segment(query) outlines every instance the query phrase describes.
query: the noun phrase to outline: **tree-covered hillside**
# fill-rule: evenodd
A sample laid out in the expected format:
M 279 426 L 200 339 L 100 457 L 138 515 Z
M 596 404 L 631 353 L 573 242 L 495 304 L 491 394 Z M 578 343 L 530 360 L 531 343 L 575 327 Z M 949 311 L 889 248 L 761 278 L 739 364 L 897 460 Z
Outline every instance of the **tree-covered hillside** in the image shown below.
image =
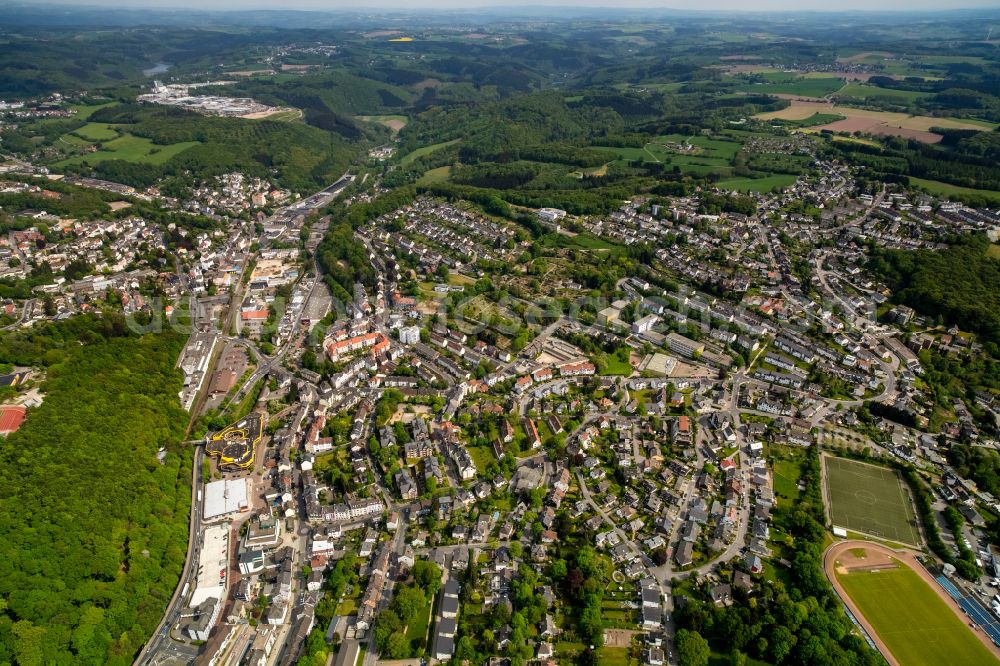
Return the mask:
M 190 504 L 191 457 L 179 448 L 186 416 L 179 405 L 180 373 L 173 367 L 184 337 L 174 332 L 139 337 L 129 333 L 122 319 L 79 317 L 73 324 L 55 325 L 0 341 L 2 361 L 48 365 L 45 403 L 30 412 L 22 428 L 0 443 L 0 592 L 0 663 L 28 666 L 75 663 L 127 665 L 158 622 L 178 580 L 184 560 Z M 157 450 L 167 447 L 166 461 L 158 462 Z
M 989 242 L 984 236 L 971 236 L 943 251 L 919 250 L 915 251 L 876 249 L 868 266 L 886 281 L 894 293 L 895 300 L 908 305 L 923 314 L 934 318 L 940 316 L 947 323 L 957 324 L 960 328 L 980 333 L 989 343 L 994 357 L 1000 341 L 1000 262 L 986 254 Z
M 300 123 L 208 117 L 177 108 L 125 104 L 107 107 L 93 114 L 91 121 L 114 124 L 130 134 L 148 139 L 156 144 L 165 146 L 185 142 L 200 142 L 160 165 L 112 160 L 89 166 L 85 161 L 66 169 L 140 187 L 152 185 L 160 178 L 179 176 L 187 171 L 206 177 L 238 170 L 250 175 L 273 177 L 282 185 L 298 191 L 311 191 L 330 184 L 343 174 L 357 150 L 339 135 Z

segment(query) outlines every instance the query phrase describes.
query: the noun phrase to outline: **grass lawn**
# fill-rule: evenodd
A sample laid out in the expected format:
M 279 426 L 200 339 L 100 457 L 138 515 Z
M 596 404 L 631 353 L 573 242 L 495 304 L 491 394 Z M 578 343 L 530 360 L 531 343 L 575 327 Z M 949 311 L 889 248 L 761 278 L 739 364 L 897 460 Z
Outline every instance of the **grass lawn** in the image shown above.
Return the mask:
M 468 446 L 468 450 L 477 468 L 480 473 L 485 473 L 486 468 L 491 464 L 497 461 L 495 454 L 490 446 Z
M 337 607 L 336 612 L 337 615 L 356 615 L 357 611 L 357 599 L 348 597 L 344 599 Z
M 924 189 L 933 194 L 941 196 L 968 197 L 972 196 L 981 197 L 990 201 L 996 205 L 1000 205 L 1000 191 L 986 190 L 982 190 L 948 184 L 943 182 L 910 177 L 910 185 Z
M 432 600 L 428 599 L 426 606 L 417 613 L 416 618 L 407 626 L 405 634 L 411 645 L 417 644 L 424 647 L 426 642 L 428 628 L 431 618 Z
M 57 167 L 84 162 L 92 164 L 110 160 L 121 160 L 129 162 L 152 164 L 157 165 L 162 164 L 191 147 L 196 146 L 200 142 L 184 142 L 166 145 L 156 145 L 148 139 L 126 134 L 103 143 L 103 149 L 98 152 L 74 156 L 56 163 Z
M 786 498 L 792 502 L 796 501 L 799 497 L 798 484 L 800 476 L 800 462 L 796 460 L 778 460 L 773 464 L 774 472 L 774 490 L 777 495 L 781 497 Z
M 733 663 L 729 655 L 713 652 L 710 656 L 708 666 L 729 666 Z M 746 656 L 744 663 L 748 666 L 771 666 L 766 662 L 762 661 Z
M 629 362 L 619 360 L 615 354 L 607 354 L 602 352 L 595 355 L 594 361 L 598 375 L 607 376 L 613 375 L 624 376 L 631 375 L 633 369 Z
M 955 614 L 915 571 L 901 564 L 900 568 L 874 572 L 837 573 L 838 581 L 899 662 L 908 666 L 929 666 L 941 664 L 952 666 L 974 666 L 997 663 L 997 659 L 967 627 L 964 618 Z
M 1000 259 L 1000 245 L 994 243 L 990 245 L 987 249 L 987 255 L 995 259 Z
M 758 193 L 771 191 L 774 187 L 783 188 L 787 187 L 795 182 L 797 176 L 790 174 L 773 174 L 760 178 L 736 178 L 720 181 L 717 185 L 722 189 L 726 189 L 741 192 L 754 192 Z
M 628 666 L 636 661 L 630 658 L 628 648 L 622 648 L 602 647 L 598 649 L 598 663 L 604 666 Z
M 586 649 L 585 643 L 565 641 L 557 641 L 554 646 L 555 654 L 557 658 L 570 658 L 575 656 Z
M 823 464 L 831 517 L 833 525 L 873 535 L 877 537 L 917 545 L 921 543 L 913 507 L 903 481 L 895 470 L 842 458 L 824 457 Z
M 451 141 L 425 146 L 417 149 L 408 154 L 401 159 L 401 165 L 405 166 L 422 157 L 430 154 L 442 148 L 458 143 L 459 139 L 456 139 Z

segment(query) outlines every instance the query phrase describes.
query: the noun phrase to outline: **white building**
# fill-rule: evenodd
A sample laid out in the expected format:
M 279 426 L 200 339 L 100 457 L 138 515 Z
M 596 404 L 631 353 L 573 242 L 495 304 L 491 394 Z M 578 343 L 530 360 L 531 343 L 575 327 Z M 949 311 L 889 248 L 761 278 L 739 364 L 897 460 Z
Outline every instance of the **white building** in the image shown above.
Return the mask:
M 203 517 L 205 521 L 213 521 L 236 513 L 249 511 L 250 505 L 248 495 L 247 479 L 243 478 L 219 480 L 206 484 L 204 492 L 204 500 Z
M 407 327 L 404 327 L 399 330 L 399 338 L 401 343 L 406 344 L 417 344 L 420 340 L 420 328 L 417 326 L 411 326 Z
M 538 210 L 537 215 L 538 219 L 544 222 L 554 223 L 561 219 L 566 217 L 567 213 L 564 210 L 552 208 L 542 208 Z

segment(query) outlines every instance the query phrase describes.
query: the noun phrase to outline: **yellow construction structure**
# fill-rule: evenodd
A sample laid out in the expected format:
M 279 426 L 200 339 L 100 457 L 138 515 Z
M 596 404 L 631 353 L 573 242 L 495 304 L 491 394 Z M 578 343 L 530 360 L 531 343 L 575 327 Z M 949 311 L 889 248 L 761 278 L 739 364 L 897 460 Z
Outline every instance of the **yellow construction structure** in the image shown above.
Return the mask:
M 219 471 L 235 471 L 252 469 L 255 462 L 255 450 L 263 435 L 263 419 L 259 413 L 253 413 L 206 438 L 206 454 L 218 458 Z

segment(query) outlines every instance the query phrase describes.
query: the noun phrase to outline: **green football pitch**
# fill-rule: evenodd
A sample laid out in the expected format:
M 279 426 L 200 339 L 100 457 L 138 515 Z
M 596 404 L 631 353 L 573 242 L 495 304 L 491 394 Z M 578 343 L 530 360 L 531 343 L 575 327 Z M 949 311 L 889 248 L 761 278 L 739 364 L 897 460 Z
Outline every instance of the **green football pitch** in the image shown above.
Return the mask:
M 902 666 L 982 666 L 999 663 L 994 655 L 965 624 L 963 618 L 950 609 L 920 576 L 902 563 L 898 568 L 874 571 L 858 571 L 837 574 L 837 580 L 882 641 Z
M 913 545 L 921 545 L 917 521 L 909 495 L 899 474 L 892 469 L 842 458 L 824 457 L 827 497 L 830 504 L 830 515 L 833 525 L 895 542 Z

